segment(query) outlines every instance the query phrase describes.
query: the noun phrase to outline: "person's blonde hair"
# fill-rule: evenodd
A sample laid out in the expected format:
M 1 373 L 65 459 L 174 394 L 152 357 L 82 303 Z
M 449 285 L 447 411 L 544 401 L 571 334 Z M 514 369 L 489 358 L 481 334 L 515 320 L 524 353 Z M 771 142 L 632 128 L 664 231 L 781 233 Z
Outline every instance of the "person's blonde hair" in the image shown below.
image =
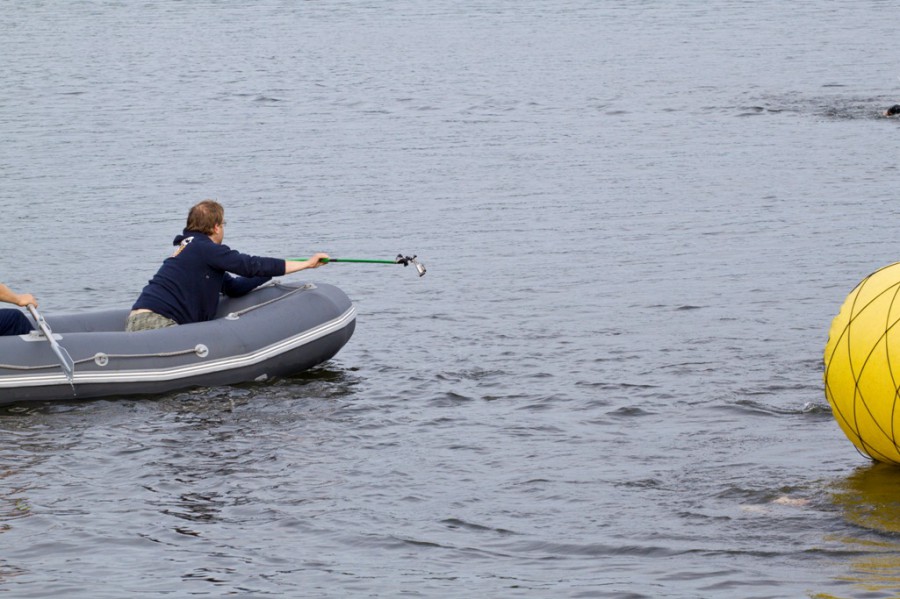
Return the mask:
M 210 236 L 214 232 L 216 225 L 224 225 L 224 208 L 216 201 L 207 199 L 200 202 L 191 208 L 187 220 L 186 228 L 191 231 L 197 231 Z

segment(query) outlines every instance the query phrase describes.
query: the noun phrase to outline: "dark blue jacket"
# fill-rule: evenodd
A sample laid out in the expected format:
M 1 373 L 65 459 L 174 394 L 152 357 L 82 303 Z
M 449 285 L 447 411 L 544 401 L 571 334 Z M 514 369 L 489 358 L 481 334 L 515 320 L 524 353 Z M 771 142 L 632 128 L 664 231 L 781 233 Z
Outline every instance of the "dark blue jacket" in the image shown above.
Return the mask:
M 173 255 L 165 260 L 158 271 L 145 287 L 132 309 L 148 309 L 181 324 L 206 321 L 215 318 L 220 293 L 233 297 L 245 295 L 258 286 L 270 280 L 272 276 L 285 275 L 285 260 L 243 254 L 224 245 L 215 243 L 208 235 L 199 232 L 185 230 L 183 234 L 176 237 L 172 244 L 180 246 Z M 229 272 L 242 276 L 232 277 Z

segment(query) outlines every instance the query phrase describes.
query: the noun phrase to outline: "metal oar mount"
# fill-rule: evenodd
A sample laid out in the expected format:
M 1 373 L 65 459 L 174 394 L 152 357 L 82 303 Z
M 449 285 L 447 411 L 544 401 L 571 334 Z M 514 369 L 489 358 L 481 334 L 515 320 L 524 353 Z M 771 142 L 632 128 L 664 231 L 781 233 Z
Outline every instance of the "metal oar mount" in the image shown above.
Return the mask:
M 333 262 L 358 263 L 387 264 L 402 264 L 403 266 L 414 265 L 420 277 L 426 273 L 426 269 L 424 265 L 418 261 L 416 255 L 411 256 L 404 256 L 400 254 L 393 260 L 360 259 L 346 258 L 331 258 L 323 259 L 324 263 Z M 308 258 L 289 258 L 289 260 L 305 261 Z
M 50 344 L 51 348 L 58 358 L 61 366 L 68 381 L 72 387 L 73 393 L 75 393 L 74 382 L 74 361 L 69 354 L 66 349 L 59 345 L 55 339 L 49 326 L 33 304 L 29 304 L 27 307 L 39 327 Z

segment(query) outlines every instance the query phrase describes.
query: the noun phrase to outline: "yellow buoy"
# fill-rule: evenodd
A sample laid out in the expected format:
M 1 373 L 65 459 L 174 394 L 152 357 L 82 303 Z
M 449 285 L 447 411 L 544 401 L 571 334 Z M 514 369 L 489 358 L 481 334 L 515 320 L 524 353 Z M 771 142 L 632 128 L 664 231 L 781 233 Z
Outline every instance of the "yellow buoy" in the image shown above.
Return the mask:
M 825 392 L 838 424 L 846 435 L 860 451 L 877 461 L 900 464 L 900 325 L 900 262 L 885 267 L 866 277 L 849 295 L 832 323 L 824 356 L 824 371 Z

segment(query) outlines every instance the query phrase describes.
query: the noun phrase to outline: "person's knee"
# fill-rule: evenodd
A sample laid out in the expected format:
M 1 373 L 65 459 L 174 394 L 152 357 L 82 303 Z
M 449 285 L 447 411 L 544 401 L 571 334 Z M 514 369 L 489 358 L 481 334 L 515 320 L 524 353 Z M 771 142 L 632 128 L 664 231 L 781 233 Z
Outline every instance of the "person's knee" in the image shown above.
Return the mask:
M 177 323 L 173 320 L 158 314 L 148 311 L 134 311 L 129 314 L 126 323 L 126 332 L 135 332 L 165 328 L 172 326 L 177 326 Z
M 29 333 L 33 328 L 29 320 L 21 311 L 13 309 L 4 309 L 0 311 L 0 335 L 21 335 Z

